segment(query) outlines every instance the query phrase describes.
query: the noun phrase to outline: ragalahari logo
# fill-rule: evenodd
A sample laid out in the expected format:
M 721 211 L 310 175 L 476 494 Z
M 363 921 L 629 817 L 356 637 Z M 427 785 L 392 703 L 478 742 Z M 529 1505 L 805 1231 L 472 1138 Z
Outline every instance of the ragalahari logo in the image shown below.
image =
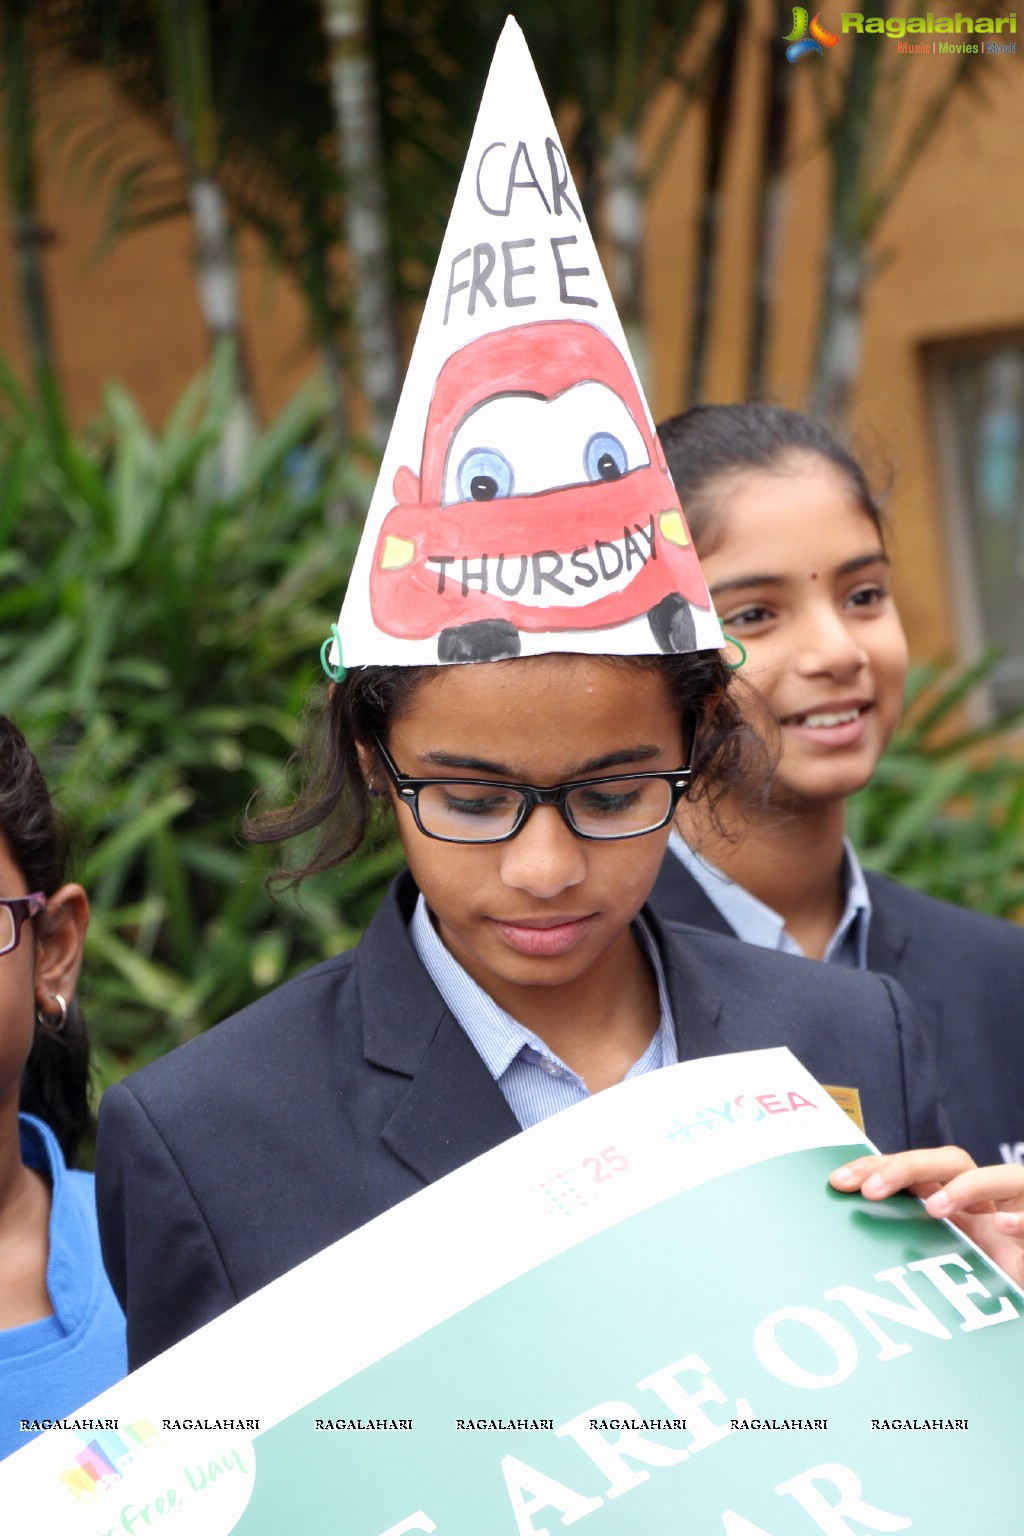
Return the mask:
M 808 25 L 808 12 L 804 7 L 793 6 L 793 26 L 791 32 L 783 37 L 789 45 L 785 53 L 789 62 L 794 63 L 807 54 L 822 54 L 824 48 L 833 48 L 839 40 L 839 35 L 829 31 L 821 24 L 820 13 L 815 15 Z
M 160 1443 L 152 1422 L 144 1418 L 114 1429 L 79 1431 L 79 1438 L 85 1442 L 85 1449 L 78 1453 L 69 1467 L 59 1475 L 59 1481 L 80 1501 L 87 1504 L 121 1480 L 126 1470 L 143 1452 Z

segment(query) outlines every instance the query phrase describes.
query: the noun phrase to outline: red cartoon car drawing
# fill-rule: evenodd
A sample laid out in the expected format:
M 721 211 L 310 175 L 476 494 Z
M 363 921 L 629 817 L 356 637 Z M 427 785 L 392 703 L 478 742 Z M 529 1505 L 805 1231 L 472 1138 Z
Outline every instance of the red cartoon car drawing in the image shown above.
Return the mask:
M 407 640 L 436 637 L 442 662 L 494 659 L 520 654 L 520 633 L 607 628 L 646 614 L 659 649 L 675 652 L 693 648 L 695 628 L 691 605 L 707 611 L 710 599 L 660 445 L 652 431 L 636 383 L 618 348 L 597 327 L 578 321 L 542 321 L 489 334 L 469 343 L 447 359 L 438 376 L 428 412 L 420 475 L 403 466 L 394 477 L 395 506 L 382 521 L 370 581 L 371 609 L 379 630 Z

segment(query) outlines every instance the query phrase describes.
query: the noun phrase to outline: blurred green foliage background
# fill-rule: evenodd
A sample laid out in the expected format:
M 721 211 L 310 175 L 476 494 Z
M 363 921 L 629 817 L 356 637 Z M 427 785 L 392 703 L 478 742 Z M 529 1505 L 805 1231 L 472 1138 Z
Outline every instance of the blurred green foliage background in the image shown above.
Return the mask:
M 393 841 L 370 846 L 330 881 L 307 882 L 300 898 L 269 895 L 265 885 L 274 851 L 245 845 L 238 832 L 246 803 L 260 787 L 282 788 L 282 767 L 297 741 L 306 696 L 325 687 L 318 651 L 339 603 L 359 532 L 336 508 L 369 497 L 367 468 L 333 446 L 325 391 L 314 382 L 246 445 L 241 463 L 225 463 L 225 423 L 232 406 L 231 360 L 224 352 L 186 395 L 163 431 L 154 434 L 123 390 L 111 386 L 103 416 L 79 437 L 66 432 L 57 416 L 33 406 L 7 374 L 0 379 L 0 701 L 30 739 L 75 839 L 74 873 L 89 890 L 93 912 L 81 991 L 102 1086 L 198 1032 L 296 971 L 353 943 L 401 858 Z
M 980 728 L 964 727 L 964 706 L 970 693 L 990 677 L 999 656 L 991 651 L 969 666 L 911 668 L 902 724 L 869 785 L 848 803 L 848 832 L 866 865 L 936 897 L 1000 917 L 1019 919 L 1024 908 L 1024 784 L 1019 745 L 1020 713 L 1007 714 Z

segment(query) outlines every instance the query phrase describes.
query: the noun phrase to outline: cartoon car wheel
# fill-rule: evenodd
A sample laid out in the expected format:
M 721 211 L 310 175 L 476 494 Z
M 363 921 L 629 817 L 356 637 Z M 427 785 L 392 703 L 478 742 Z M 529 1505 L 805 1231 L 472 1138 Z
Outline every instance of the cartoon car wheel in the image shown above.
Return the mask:
M 648 612 L 648 618 L 653 635 L 660 649 L 666 653 L 680 653 L 696 649 L 696 625 L 690 605 L 687 600 L 678 594 L 673 593 L 666 596 Z
M 518 657 L 521 650 L 520 635 L 514 625 L 504 620 L 491 619 L 475 621 L 442 630 L 438 637 L 438 658 L 441 663 L 462 663 L 499 660 Z

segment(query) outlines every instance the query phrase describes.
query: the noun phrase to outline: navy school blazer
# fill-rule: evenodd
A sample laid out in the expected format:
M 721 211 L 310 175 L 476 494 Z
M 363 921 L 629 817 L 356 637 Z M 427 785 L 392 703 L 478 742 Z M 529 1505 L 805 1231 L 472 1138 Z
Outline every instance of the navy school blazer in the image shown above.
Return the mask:
M 408 873 L 399 876 L 357 948 L 317 966 L 106 1092 L 99 1111 L 97 1194 L 104 1261 L 127 1318 L 129 1363 L 134 1369 L 254 1291 L 404 1198 L 517 1133 L 519 1127 L 502 1093 L 423 968 L 407 932 L 418 891 Z M 652 921 L 665 961 L 681 1059 L 786 1044 L 820 1081 L 860 1087 L 868 1132 L 884 1150 L 938 1144 L 948 1139 L 929 1053 L 903 993 L 888 981 L 753 949 L 709 933 Z
M 953 1141 L 968 1150 L 978 1163 L 1024 1162 L 1024 927 L 934 899 L 876 873 L 865 873 L 872 905 L 867 957 L 871 972 L 894 978 L 908 995 L 936 1059 L 941 1097 L 949 1118 Z M 661 917 L 736 938 L 735 931 L 680 860 L 668 851 L 649 901 Z

